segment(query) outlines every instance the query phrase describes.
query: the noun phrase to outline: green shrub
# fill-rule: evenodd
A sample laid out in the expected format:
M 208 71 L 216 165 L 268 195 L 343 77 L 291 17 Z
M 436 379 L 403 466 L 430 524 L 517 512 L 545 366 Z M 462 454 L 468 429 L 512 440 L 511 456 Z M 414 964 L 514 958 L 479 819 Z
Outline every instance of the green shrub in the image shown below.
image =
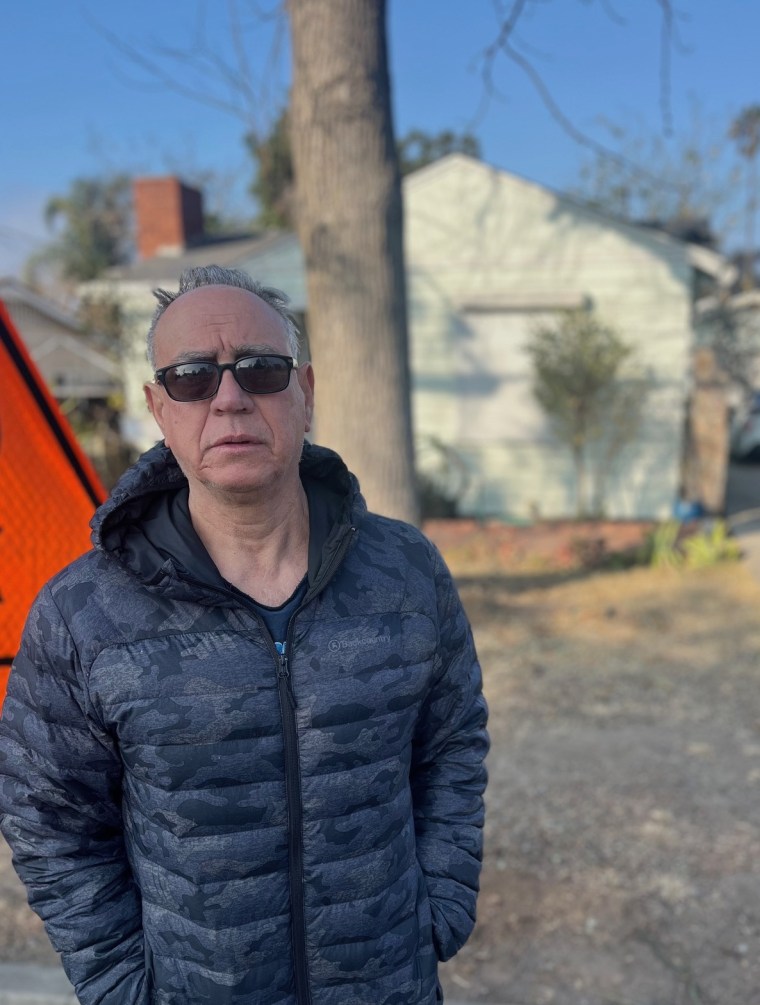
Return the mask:
M 741 556 L 741 550 L 737 541 L 729 536 L 725 521 L 720 520 L 713 522 L 712 527 L 707 530 L 686 538 L 683 542 L 684 564 L 689 568 L 702 568 L 709 567 L 721 562 L 738 560 Z
M 724 520 L 716 520 L 710 525 L 694 533 L 685 532 L 682 524 L 676 520 L 669 520 L 655 528 L 648 538 L 642 552 L 642 561 L 654 567 L 677 569 L 683 568 L 696 569 L 711 567 L 722 562 L 738 560 L 741 556 L 741 550 L 736 540 L 730 537 Z

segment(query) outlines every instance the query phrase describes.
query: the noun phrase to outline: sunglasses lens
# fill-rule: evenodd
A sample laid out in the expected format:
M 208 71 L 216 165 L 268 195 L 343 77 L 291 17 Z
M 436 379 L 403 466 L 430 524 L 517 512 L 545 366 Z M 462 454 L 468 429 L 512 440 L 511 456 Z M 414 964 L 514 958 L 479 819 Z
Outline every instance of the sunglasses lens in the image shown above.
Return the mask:
M 290 358 L 273 355 L 243 357 L 234 364 L 218 365 L 214 363 L 201 361 L 173 366 L 161 371 L 161 381 L 170 397 L 177 401 L 188 402 L 206 399 L 214 396 L 219 388 L 222 373 L 227 369 L 233 370 L 235 378 L 240 387 L 248 393 L 265 394 L 281 391 L 288 386 L 291 368 Z
M 237 379 L 241 387 L 248 392 L 262 394 L 278 392 L 285 389 L 289 383 L 290 368 L 286 359 L 276 356 L 263 356 L 250 357 L 239 360 L 235 369 Z
M 173 399 L 180 401 L 188 401 L 199 400 L 210 396 L 215 392 L 218 381 L 218 373 L 216 367 L 210 364 L 200 362 L 178 365 L 167 370 L 164 378 L 166 390 Z

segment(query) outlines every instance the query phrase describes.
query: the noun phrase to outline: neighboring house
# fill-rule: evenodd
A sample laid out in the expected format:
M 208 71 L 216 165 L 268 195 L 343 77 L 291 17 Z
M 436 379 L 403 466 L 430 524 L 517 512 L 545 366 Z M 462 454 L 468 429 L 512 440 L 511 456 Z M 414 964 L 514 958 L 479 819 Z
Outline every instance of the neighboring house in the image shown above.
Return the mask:
M 590 307 L 635 347 L 638 366 L 651 384 L 642 425 L 635 441 L 605 465 L 605 511 L 614 518 L 661 518 L 669 515 L 681 492 L 694 334 L 694 290 L 710 294 L 729 278 L 723 258 L 705 248 L 688 245 L 655 230 L 619 222 L 576 201 L 457 153 L 418 171 L 404 180 L 406 262 L 408 275 L 415 431 L 421 445 L 442 444 L 465 475 L 460 509 L 468 514 L 514 519 L 566 517 L 574 513 L 573 468 L 569 452 L 556 441 L 547 420 L 532 397 L 530 363 L 524 347 L 532 326 L 570 308 Z M 142 400 L 142 382 L 150 377 L 144 357 L 144 340 L 154 303 L 149 291 L 156 286 L 175 287 L 181 270 L 191 264 L 212 262 L 244 269 L 256 278 L 282 288 L 292 299 L 294 310 L 308 317 L 303 259 L 295 236 L 286 234 L 208 243 L 195 233 L 192 248 L 172 237 L 141 247 L 142 262 L 112 271 L 95 287 L 119 298 L 134 344 L 127 374 L 132 437 L 142 447 L 158 436 Z M 151 211 L 152 224 L 167 215 L 166 234 L 182 233 L 175 220 L 182 207 L 177 179 L 161 179 Z M 155 254 L 159 245 L 171 246 L 171 253 Z
M 692 380 L 694 290 L 712 289 L 731 276 L 722 257 L 704 248 L 688 245 L 653 229 L 620 222 L 577 201 L 456 154 L 409 176 L 405 189 L 407 261 L 411 285 L 412 367 L 415 377 L 415 415 L 419 432 L 433 432 L 464 455 L 473 471 L 467 509 L 482 514 L 555 517 L 573 515 L 574 479 L 570 452 L 556 442 L 549 423 L 532 396 L 530 363 L 524 347 L 533 326 L 556 316 L 563 309 L 588 306 L 635 348 L 638 366 L 651 385 L 637 439 L 605 464 L 604 510 L 613 518 L 662 518 L 670 515 L 681 493 L 684 434 Z
M 107 398 L 121 390 L 120 367 L 108 355 L 91 345 L 83 335 L 81 326 L 71 312 L 37 293 L 16 278 L 0 278 L 0 299 L 5 305 L 14 324 L 52 393 L 59 400 L 73 400 L 79 402 Z
M 728 401 L 732 410 L 740 406 L 753 391 L 760 391 L 760 290 L 755 289 L 741 292 L 725 292 L 701 298 L 696 303 L 696 326 L 697 344 L 714 349 L 729 383 Z
M 686 452 L 690 462 L 685 469 L 691 496 L 709 500 L 711 485 L 719 482 L 719 457 L 724 473 L 727 465 L 726 452 L 728 443 L 737 460 L 750 458 L 756 453 L 757 425 L 754 418 L 760 385 L 760 290 L 735 292 L 725 289 L 697 300 L 695 315 L 697 351 L 695 355 L 695 384 L 690 413 L 690 433 L 696 447 Z M 701 435 L 693 436 L 700 428 Z M 725 478 L 722 500 L 725 495 Z

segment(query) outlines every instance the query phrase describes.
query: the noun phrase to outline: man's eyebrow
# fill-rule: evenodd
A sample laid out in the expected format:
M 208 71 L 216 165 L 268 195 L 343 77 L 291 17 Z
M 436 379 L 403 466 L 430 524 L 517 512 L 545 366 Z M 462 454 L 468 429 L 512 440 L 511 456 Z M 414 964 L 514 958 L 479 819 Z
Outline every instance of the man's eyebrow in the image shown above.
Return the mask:
M 218 349 L 210 349 L 206 350 L 188 350 L 178 352 L 171 365 L 196 362 L 217 362 L 219 355 Z M 282 355 L 282 350 L 267 344 L 245 344 L 232 347 L 231 352 L 234 360 L 251 355 L 272 353 Z

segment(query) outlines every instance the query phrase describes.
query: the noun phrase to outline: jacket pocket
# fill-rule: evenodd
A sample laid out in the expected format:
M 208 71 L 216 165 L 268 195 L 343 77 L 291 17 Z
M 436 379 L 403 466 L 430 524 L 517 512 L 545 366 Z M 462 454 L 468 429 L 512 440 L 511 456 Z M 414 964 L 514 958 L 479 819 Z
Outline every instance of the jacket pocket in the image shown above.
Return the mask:
M 431 984 L 436 979 L 437 971 L 437 959 L 433 943 L 432 932 L 432 914 L 424 875 L 418 865 L 418 881 L 416 911 L 418 931 L 414 973 L 416 978 L 421 981 L 424 987 Z

